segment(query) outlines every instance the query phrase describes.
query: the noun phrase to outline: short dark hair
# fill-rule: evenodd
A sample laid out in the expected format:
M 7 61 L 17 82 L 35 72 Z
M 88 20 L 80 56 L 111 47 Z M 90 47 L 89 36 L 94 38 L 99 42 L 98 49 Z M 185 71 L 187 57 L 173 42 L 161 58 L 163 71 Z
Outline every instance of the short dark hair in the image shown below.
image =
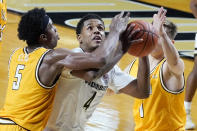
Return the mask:
M 38 44 L 38 40 L 41 34 L 45 32 L 44 25 L 44 17 L 46 14 L 45 9 L 41 8 L 34 8 L 23 15 L 19 23 L 18 28 L 18 36 L 20 40 L 24 40 L 29 45 L 27 46 L 32 46 Z
M 84 25 L 84 22 L 90 19 L 96 19 L 100 20 L 104 25 L 104 22 L 101 17 L 95 14 L 88 14 L 86 15 L 82 18 L 80 20 L 77 25 L 76 32 L 77 35 L 81 33 L 81 30 Z
M 177 26 L 172 22 L 168 20 L 165 20 L 164 25 L 164 26 L 166 30 L 167 35 L 168 35 L 171 40 L 174 40 L 177 34 Z

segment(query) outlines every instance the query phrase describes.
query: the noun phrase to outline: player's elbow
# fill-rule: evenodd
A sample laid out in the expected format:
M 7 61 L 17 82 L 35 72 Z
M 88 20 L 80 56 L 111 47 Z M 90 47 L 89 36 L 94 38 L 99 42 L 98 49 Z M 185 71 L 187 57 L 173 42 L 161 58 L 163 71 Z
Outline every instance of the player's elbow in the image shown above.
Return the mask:
M 144 99 L 148 98 L 150 94 L 149 91 L 145 91 L 147 92 L 142 92 L 139 96 L 138 98 L 140 99 Z
M 138 85 L 138 98 L 140 99 L 144 99 L 149 97 L 150 93 L 150 84 L 148 83 L 146 84 L 144 84 L 140 85 L 142 84 Z

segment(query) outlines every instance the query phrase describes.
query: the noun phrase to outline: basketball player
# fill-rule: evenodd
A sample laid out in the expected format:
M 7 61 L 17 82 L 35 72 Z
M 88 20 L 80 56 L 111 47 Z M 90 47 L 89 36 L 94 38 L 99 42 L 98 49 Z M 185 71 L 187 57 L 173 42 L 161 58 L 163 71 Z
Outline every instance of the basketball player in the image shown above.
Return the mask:
M 5 27 L 7 20 L 7 9 L 6 0 L 0 0 L 0 53 L 1 55 L 2 42 L 2 38 Z
M 186 111 L 186 122 L 185 129 L 193 129 L 195 128 L 195 124 L 192 122 L 191 115 L 191 104 L 193 97 L 194 97 L 197 86 L 196 82 L 197 80 L 197 56 L 196 58 L 197 53 L 195 50 L 194 54 L 194 65 L 193 69 L 189 75 L 187 79 L 187 86 L 185 94 L 185 99 L 184 103 Z M 190 4 L 190 8 L 192 11 L 193 15 L 197 18 L 197 0 L 191 0 Z M 194 47 L 196 51 L 197 49 L 197 35 L 196 33 L 195 42 L 195 47 Z
M 59 84 L 55 98 L 53 109 L 48 122 L 47 127 L 44 131 L 83 131 L 86 123 L 88 119 L 89 119 L 106 92 L 107 88 L 111 88 L 113 90 L 117 93 L 125 93 L 138 98 L 144 98 L 148 97 L 149 93 L 149 63 L 147 57 L 143 57 L 145 58 L 140 58 L 138 74 L 137 79 L 135 79 L 126 73 L 122 72 L 117 65 L 108 72 L 101 77 L 100 78 L 89 81 L 84 80 L 83 76 L 79 78 L 77 74 L 80 71 L 72 70 L 72 71 L 65 69 L 62 74 L 60 78 Z M 74 49 L 75 52 L 83 52 L 88 53 L 92 52 L 97 48 L 103 44 L 102 41 L 98 46 L 93 43 L 94 39 L 90 39 L 93 34 L 97 34 L 97 39 L 104 39 L 105 35 L 105 29 L 103 20 L 98 16 L 94 14 L 88 14 L 81 19 L 78 24 L 76 30 L 77 38 L 80 44 L 79 48 Z
M 150 77 L 151 89 L 149 98 L 141 100 L 139 99 L 135 99 L 133 110 L 134 119 L 135 123 L 135 131 L 146 131 L 144 130 L 151 131 L 184 131 L 185 120 L 184 99 L 184 78 L 183 74 L 184 70 L 184 63 L 180 58 L 176 49 L 173 44 L 175 36 L 176 36 L 177 30 L 176 26 L 172 22 L 165 20 L 166 9 L 160 8 L 157 14 L 154 14 L 153 19 L 153 26 L 157 31 L 159 35 L 159 39 L 155 49 L 151 53 L 148 57 L 150 62 Z M 138 69 L 138 65 L 139 61 L 135 59 L 128 68 L 129 75 L 136 76 L 136 70 Z
M 3 109 L 0 110 L 0 131 L 42 131 L 46 125 L 51 109 L 56 89 L 56 83 L 64 67 L 73 70 L 80 70 L 88 68 L 94 68 L 98 69 L 102 67 L 109 63 L 104 59 L 109 57 L 111 52 L 116 49 L 119 38 L 120 33 L 125 30 L 128 20 L 128 14 L 124 18 L 122 13 L 114 17 L 110 26 L 110 31 L 108 36 L 105 40 L 95 34 L 90 37 L 94 40 L 91 42 L 95 45 L 101 41 L 105 44 L 102 45 L 93 52 L 89 53 L 75 53 L 69 50 L 65 49 L 53 49 L 57 44 L 59 37 L 57 31 L 50 18 L 46 14 L 44 9 L 35 8 L 35 9 L 29 11 L 22 16 L 21 20 L 18 27 L 18 36 L 20 40 L 26 41 L 28 47 L 20 48 L 15 50 L 10 58 L 9 65 L 9 79 L 7 93 L 5 103 Z M 85 77 L 88 79 L 88 76 Z

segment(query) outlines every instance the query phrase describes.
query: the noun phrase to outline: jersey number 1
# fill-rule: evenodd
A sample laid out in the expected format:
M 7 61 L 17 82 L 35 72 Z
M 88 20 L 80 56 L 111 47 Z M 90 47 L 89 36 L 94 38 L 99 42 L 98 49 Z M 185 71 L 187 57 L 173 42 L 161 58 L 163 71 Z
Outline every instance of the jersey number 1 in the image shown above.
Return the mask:
M 22 74 L 18 72 L 20 72 L 20 70 L 24 70 L 24 67 L 26 66 L 22 65 L 18 65 L 16 69 L 15 76 L 16 79 L 17 77 L 17 81 L 14 81 L 13 84 L 12 89 L 14 90 L 18 90 L 20 85 L 21 77 L 22 79 Z
M 144 114 L 143 103 L 142 103 L 139 110 L 140 113 L 140 117 L 143 118 L 144 118 Z

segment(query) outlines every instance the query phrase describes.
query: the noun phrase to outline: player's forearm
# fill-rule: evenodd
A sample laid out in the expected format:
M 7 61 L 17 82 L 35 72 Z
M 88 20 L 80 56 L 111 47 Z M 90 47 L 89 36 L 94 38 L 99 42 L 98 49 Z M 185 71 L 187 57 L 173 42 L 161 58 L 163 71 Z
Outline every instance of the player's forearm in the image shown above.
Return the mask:
M 150 76 L 149 78 L 150 72 L 150 68 L 149 61 L 147 57 L 144 57 L 139 59 L 139 64 L 137 78 L 129 83 L 127 86 L 119 90 L 119 93 L 124 93 L 133 97 L 140 98 L 138 99 L 143 99 L 148 97 L 150 93 Z
M 101 76 L 105 74 L 112 69 L 117 62 L 121 59 L 122 55 L 121 53 L 119 54 L 118 54 L 112 58 L 111 59 L 111 60 L 106 63 L 100 70 L 99 68 L 99 71 L 95 74 L 94 79 L 96 78 L 100 78 Z
M 119 41 L 117 48 L 112 51 L 111 53 L 107 58 L 106 56 L 106 61 L 105 65 L 101 68 L 100 68 L 95 77 L 95 78 L 99 78 L 100 77 L 106 73 L 113 68 L 114 65 L 121 59 L 125 52 L 123 52 L 122 47 L 121 41 L 120 43 Z
M 59 49 L 54 50 L 47 55 L 48 57 L 44 58 L 50 63 L 56 63 L 57 67 L 60 68 L 66 67 L 67 68 L 73 70 L 81 70 L 91 68 L 100 68 L 105 65 L 106 61 L 104 57 L 98 57 L 92 53 L 75 53 L 69 50 L 63 48 L 59 48 Z
M 116 52 L 118 46 L 119 34 L 121 33 L 115 32 L 114 31 L 109 34 L 104 43 L 93 52 L 88 54 L 81 54 L 80 56 L 78 55 L 73 54 L 69 55 L 63 60 L 61 61 L 64 61 L 60 63 L 63 63 L 61 64 L 68 68 L 74 70 L 81 70 L 91 68 L 103 68 L 104 65 L 108 64 L 112 65 L 112 61 Z M 108 66 L 107 66 L 108 68 L 110 67 Z M 114 65 L 114 60 L 113 63 Z M 116 60 L 115 62 L 117 62 Z
M 165 56 L 167 59 L 167 61 L 171 68 L 172 67 L 176 67 L 176 66 L 178 63 L 180 59 L 178 52 L 172 42 L 169 38 L 166 33 L 163 33 L 163 35 L 161 37 L 163 43 L 162 44 L 163 51 Z
M 192 0 L 190 3 L 190 8 L 192 11 L 193 15 L 197 18 L 197 0 Z
M 97 57 L 102 57 L 106 58 L 111 56 L 112 54 L 113 56 L 113 52 L 117 49 L 119 38 L 120 33 L 118 32 L 113 31 L 109 32 L 109 33 L 103 44 L 93 52 Z
M 113 68 L 113 67 L 121 58 L 123 54 L 122 51 L 121 44 L 119 44 L 117 50 L 112 52 L 114 52 L 115 53 L 111 53 L 111 57 L 107 59 L 110 59 L 106 61 L 108 62 L 104 64 L 106 65 L 102 66 L 102 68 L 96 70 L 94 69 L 90 69 L 82 71 L 72 71 L 74 76 L 84 79 L 88 81 L 92 81 L 92 80 L 100 77 L 106 73 Z
M 104 66 L 106 62 L 105 59 L 105 58 L 100 57 L 100 58 L 93 56 L 90 54 L 88 55 L 77 56 L 69 55 L 64 59 L 58 62 L 58 65 L 61 67 L 62 66 L 72 70 L 81 70 L 93 68 L 100 68 Z
M 116 63 L 121 59 L 122 55 L 122 53 L 117 53 L 116 56 L 112 57 L 110 61 L 107 61 L 109 62 L 105 64 L 102 68 L 95 70 L 96 69 L 81 70 L 76 70 L 72 71 L 72 75 L 73 75 L 82 79 L 89 81 L 91 81 L 95 79 L 99 78 L 105 74 L 110 70 L 111 70 Z
M 140 96 L 145 98 L 149 96 L 150 90 L 150 68 L 149 61 L 148 57 L 141 57 L 143 58 L 139 58 L 138 74 L 137 75 L 137 89 L 140 95 Z

